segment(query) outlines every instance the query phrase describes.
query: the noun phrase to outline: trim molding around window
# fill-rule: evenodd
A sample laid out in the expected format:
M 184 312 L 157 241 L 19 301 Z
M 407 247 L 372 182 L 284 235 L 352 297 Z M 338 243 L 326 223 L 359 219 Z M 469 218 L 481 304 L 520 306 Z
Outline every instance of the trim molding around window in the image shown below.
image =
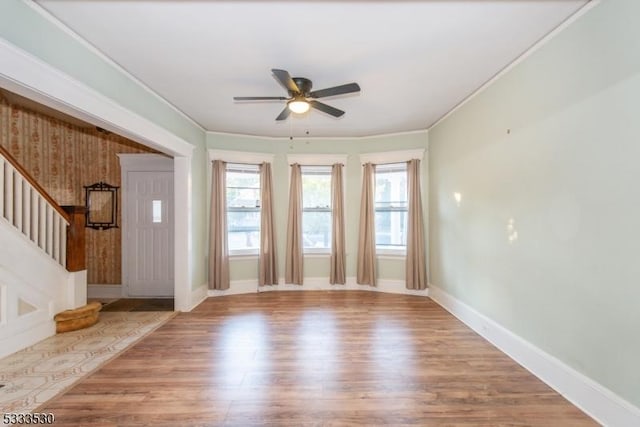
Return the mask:
M 404 261 L 406 257 L 406 250 L 381 249 L 377 248 L 376 251 L 376 256 L 378 259 L 398 261 L 400 260 Z
M 212 161 L 217 160 L 221 160 L 230 164 L 235 164 L 241 167 L 241 165 L 255 165 L 257 166 L 264 162 L 273 164 L 275 154 L 269 153 L 249 152 L 228 150 L 208 149 L 208 156 L 209 160 L 208 165 L 208 175 L 210 176 L 212 172 Z M 258 249 L 236 249 L 229 251 L 229 257 L 235 259 L 258 259 Z
M 387 163 L 376 165 L 374 175 L 375 179 L 374 202 L 376 242 L 376 253 L 380 255 L 393 255 L 404 258 L 406 251 L 408 202 L 407 187 L 407 163 L 403 162 L 397 163 Z
M 314 166 L 319 166 L 319 169 L 325 169 L 321 167 L 329 167 L 334 164 L 339 163 L 343 165 L 343 176 L 346 176 L 348 155 L 346 154 L 287 154 L 287 161 L 288 165 L 297 164 L 301 165 L 304 173 L 306 168 L 307 173 Z M 331 252 L 331 248 L 321 248 L 303 247 L 303 253 L 304 257 L 311 258 L 326 258 L 330 256 Z M 345 194 L 346 184 L 346 179 L 343 179 L 343 194 Z M 332 175 L 330 169 L 328 169 L 328 176 Z M 346 215 L 346 205 L 345 207 L 345 217 Z M 328 212 L 332 212 L 332 208 Z
M 220 160 L 230 163 L 254 164 L 258 165 L 264 162 L 273 163 L 274 158 L 274 154 L 270 153 L 249 152 L 212 149 L 208 150 L 209 161 Z
M 227 220 L 228 252 L 229 256 L 240 255 L 258 254 L 260 245 L 260 224 L 261 209 L 260 166 L 246 163 L 226 163 L 225 171 L 226 179 L 226 199 L 227 203 L 226 210 Z
M 372 163 L 375 165 L 383 165 L 407 162 L 413 159 L 423 160 L 425 149 L 412 149 L 408 150 L 402 150 L 379 152 L 364 153 L 360 154 L 360 160 L 361 164 Z M 395 249 L 376 246 L 376 256 L 380 259 L 404 259 L 406 256 L 406 247 Z
M 346 154 L 287 154 L 287 161 L 289 165 L 296 163 L 302 166 L 330 166 L 336 163 L 340 163 L 346 166 L 348 155 Z
M 313 166 L 301 166 L 302 192 L 303 203 L 302 210 L 303 236 L 303 251 L 305 255 L 310 254 L 330 254 L 332 230 L 331 229 L 333 210 L 331 203 L 331 192 L 332 166 L 324 166 L 315 165 Z
M 418 159 L 422 161 L 424 155 L 425 149 L 414 149 L 410 150 L 403 150 L 380 152 L 363 153 L 359 155 L 361 164 L 369 163 L 378 164 L 395 163 L 406 162 L 413 159 Z

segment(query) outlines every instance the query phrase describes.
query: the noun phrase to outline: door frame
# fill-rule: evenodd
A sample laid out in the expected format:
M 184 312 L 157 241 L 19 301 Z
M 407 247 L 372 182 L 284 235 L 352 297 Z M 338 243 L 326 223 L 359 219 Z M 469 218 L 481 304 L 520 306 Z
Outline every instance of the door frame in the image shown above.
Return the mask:
M 121 244 L 121 253 L 122 257 L 121 266 L 121 296 L 126 298 L 130 297 L 129 292 L 129 271 L 126 267 L 130 256 L 131 249 L 128 244 L 129 225 L 128 222 L 128 210 L 126 205 L 127 191 L 129 185 L 128 172 L 169 172 L 174 173 L 174 159 L 160 154 L 148 154 L 144 153 L 138 154 L 118 153 L 121 171 L 121 185 L 122 189 L 121 194 L 122 199 L 121 216 L 122 227 Z M 173 212 L 176 212 L 176 190 L 174 185 L 172 205 L 173 203 Z M 174 242 L 175 244 L 175 221 L 169 224 L 173 228 Z M 174 243 L 173 257 L 175 263 L 175 245 Z M 174 285 L 174 299 L 176 294 L 176 290 Z M 175 280 L 175 268 L 174 270 L 174 282 Z

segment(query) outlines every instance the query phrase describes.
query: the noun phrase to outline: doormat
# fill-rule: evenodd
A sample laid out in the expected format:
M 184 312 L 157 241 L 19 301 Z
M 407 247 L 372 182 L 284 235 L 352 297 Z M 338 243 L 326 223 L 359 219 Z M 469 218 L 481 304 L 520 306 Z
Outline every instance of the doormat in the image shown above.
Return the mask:
M 150 299 L 128 298 L 123 298 L 103 305 L 101 312 L 130 312 L 153 311 L 174 311 L 174 299 L 170 298 L 156 298 Z

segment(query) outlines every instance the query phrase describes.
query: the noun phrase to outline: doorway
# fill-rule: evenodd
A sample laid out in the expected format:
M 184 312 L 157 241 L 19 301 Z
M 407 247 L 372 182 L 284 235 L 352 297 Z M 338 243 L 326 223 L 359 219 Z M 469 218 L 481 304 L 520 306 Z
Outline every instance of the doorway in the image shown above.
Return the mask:
M 122 214 L 122 293 L 124 297 L 138 298 L 161 297 L 174 297 L 174 187 L 173 159 L 159 155 L 135 154 L 119 155 L 122 169 L 123 203 Z

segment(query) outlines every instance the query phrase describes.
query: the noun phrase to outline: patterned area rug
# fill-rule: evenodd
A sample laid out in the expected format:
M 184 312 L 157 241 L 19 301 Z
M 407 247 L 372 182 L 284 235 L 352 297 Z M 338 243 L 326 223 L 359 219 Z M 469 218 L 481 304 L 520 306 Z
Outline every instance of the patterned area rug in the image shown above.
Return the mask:
M 159 311 L 155 312 L 101 312 L 99 322 L 94 326 L 80 330 L 56 335 L 0 360 L 0 413 L 23 413 L 32 411 L 65 390 L 150 333 L 174 316 L 174 312 Z

